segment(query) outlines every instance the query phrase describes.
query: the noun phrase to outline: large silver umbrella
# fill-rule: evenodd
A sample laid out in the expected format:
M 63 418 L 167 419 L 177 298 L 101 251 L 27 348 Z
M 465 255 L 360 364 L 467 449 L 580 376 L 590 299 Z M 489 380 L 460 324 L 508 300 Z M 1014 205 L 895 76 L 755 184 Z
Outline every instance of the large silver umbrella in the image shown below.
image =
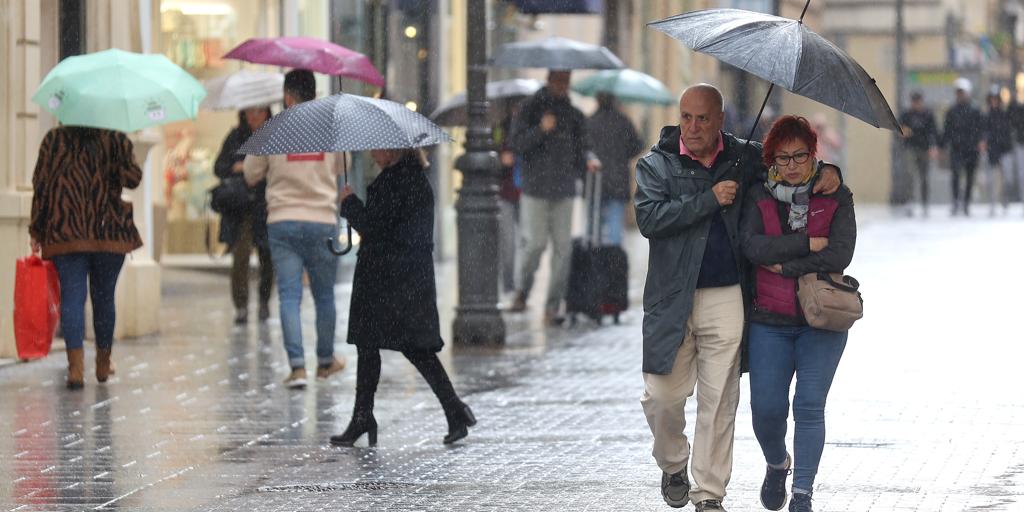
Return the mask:
M 296 105 L 275 116 L 252 135 L 240 149 L 239 153 L 257 155 L 360 151 L 378 149 L 419 148 L 452 141 L 451 137 L 428 119 L 397 102 L 342 93 Z M 334 239 L 327 240 L 329 249 L 340 256 L 352 250 L 351 225 L 348 225 L 348 241 L 346 249 L 336 249 Z M 344 178 L 347 185 L 348 175 L 345 171 Z
M 490 103 L 489 118 L 493 125 L 502 121 L 510 112 L 512 105 L 536 93 L 542 86 L 540 81 L 532 79 L 518 79 L 513 79 L 490 82 L 486 83 L 486 96 Z M 443 126 L 467 126 L 466 92 L 461 92 L 442 104 L 429 116 L 436 123 Z
M 498 49 L 493 60 L 493 65 L 497 67 L 514 68 L 541 68 L 561 70 L 586 69 L 619 69 L 625 67 L 621 60 L 605 47 L 559 37 L 552 37 L 537 41 L 519 42 L 504 44 Z
M 259 72 L 247 70 L 242 70 L 231 74 L 204 81 L 203 85 L 207 92 L 207 96 L 201 104 L 200 108 L 212 110 L 240 110 L 252 107 L 268 106 L 282 101 L 284 77 L 282 73 L 270 72 Z
M 649 23 L 649 26 L 678 40 L 691 49 L 710 55 L 724 62 L 755 75 L 771 83 L 768 95 L 776 85 L 860 119 L 874 126 L 898 131 L 900 126 L 875 82 L 855 60 L 831 42 L 810 30 L 799 20 L 736 9 L 712 9 L 686 13 Z

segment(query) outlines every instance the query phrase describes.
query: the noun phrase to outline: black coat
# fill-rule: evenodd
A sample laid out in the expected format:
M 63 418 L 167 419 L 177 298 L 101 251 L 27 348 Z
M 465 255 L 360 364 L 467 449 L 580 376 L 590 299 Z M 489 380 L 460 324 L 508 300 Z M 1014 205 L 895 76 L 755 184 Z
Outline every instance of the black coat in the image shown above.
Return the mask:
M 593 149 L 602 164 L 602 199 L 620 200 L 625 201 L 630 199 L 630 160 L 644 151 L 646 147 L 632 123 L 626 115 L 614 108 L 601 108 L 587 120 L 587 131 L 593 143 Z
M 568 97 L 555 97 L 550 95 L 545 87 L 523 102 L 519 113 L 512 123 L 510 147 L 521 157 L 523 194 L 546 199 L 564 199 L 576 196 L 576 182 L 584 176 L 586 159 L 593 156 L 591 145 L 586 129 L 586 120 L 582 112 L 571 105 Z M 557 120 L 556 127 L 549 133 L 544 133 L 539 126 L 545 113 L 552 113 Z
M 372 347 L 403 351 L 439 351 L 443 346 L 439 328 L 433 260 L 434 195 L 423 167 L 417 158 L 409 157 L 385 169 L 368 187 L 366 204 L 353 194 L 342 203 L 340 213 L 360 235 L 361 239 L 354 276 L 349 319 L 348 342 L 361 347 Z
M 231 247 L 238 239 L 240 230 L 245 216 L 251 216 L 253 220 L 253 243 L 262 248 L 267 248 L 267 206 L 265 198 L 266 180 L 257 184 L 253 192 L 254 201 L 248 211 L 236 213 L 222 214 L 220 222 L 219 241 Z M 236 153 L 252 133 L 245 124 L 233 129 L 226 138 L 215 162 L 214 169 L 215 175 L 222 180 L 233 176 L 241 178 L 243 174 L 234 172 L 232 168 L 235 163 L 243 161 L 246 155 Z
M 987 142 L 988 157 L 991 165 L 997 165 L 1001 157 L 1013 150 L 1013 135 L 1010 115 L 1005 109 L 999 108 L 997 109 L 990 109 L 988 113 L 984 118 L 985 131 L 984 138 Z
M 985 129 L 983 116 L 980 111 L 968 103 L 964 104 L 956 103 L 947 111 L 944 122 L 944 127 L 940 146 L 948 147 L 950 152 L 965 158 L 977 158 L 978 150 L 977 146 L 984 136 Z

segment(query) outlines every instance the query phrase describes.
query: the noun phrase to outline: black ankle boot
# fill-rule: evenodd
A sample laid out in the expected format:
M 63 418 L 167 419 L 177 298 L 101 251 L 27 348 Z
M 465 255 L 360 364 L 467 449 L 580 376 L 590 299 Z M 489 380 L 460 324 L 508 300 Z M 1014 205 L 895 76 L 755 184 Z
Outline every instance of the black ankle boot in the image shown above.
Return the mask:
M 377 424 L 373 416 L 371 412 L 368 414 L 354 414 L 352 419 L 346 429 L 342 434 L 330 437 L 330 444 L 337 446 L 352 447 L 357 440 L 365 433 L 368 435 L 368 442 L 369 446 L 375 446 L 377 442 Z
M 446 416 L 448 417 L 449 433 L 443 439 L 444 444 L 451 444 L 461 439 L 465 438 L 468 434 L 468 428 L 476 425 L 477 421 L 471 409 L 465 403 L 459 402 Z

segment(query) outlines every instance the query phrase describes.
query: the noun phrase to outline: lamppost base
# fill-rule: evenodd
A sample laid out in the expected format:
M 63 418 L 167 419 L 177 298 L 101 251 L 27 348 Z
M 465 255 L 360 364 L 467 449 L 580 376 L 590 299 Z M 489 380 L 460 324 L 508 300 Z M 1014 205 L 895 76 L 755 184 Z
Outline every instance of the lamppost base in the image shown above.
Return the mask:
M 453 323 L 453 343 L 460 345 L 503 345 L 505 340 L 505 325 L 500 313 L 497 309 L 486 311 L 476 310 L 478 311 L 465 310 L 461 308 L 457 310 L 456 317 Z

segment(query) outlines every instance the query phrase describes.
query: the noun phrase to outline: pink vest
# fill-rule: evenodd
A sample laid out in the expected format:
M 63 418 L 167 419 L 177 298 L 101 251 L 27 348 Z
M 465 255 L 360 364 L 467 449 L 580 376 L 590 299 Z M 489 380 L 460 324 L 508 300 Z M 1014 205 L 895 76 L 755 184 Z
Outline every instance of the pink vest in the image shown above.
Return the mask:
M 755 306 L 761 310 L 792 317 L 798 317 L 798 303 L 796 291 L 797 280 L 777 274 L 758 266 L 756 272 L 756 293 Z M 838 203 L 835 199 L 822 197 L 811 197 L 806 232 L 809 237 L 828 237 L 833 216 L 838 207 Z M 772 198 L 766 198 L 758 201 L 765 233 L 769 236 L 781 236 L 783 232 L 776 200 Z

